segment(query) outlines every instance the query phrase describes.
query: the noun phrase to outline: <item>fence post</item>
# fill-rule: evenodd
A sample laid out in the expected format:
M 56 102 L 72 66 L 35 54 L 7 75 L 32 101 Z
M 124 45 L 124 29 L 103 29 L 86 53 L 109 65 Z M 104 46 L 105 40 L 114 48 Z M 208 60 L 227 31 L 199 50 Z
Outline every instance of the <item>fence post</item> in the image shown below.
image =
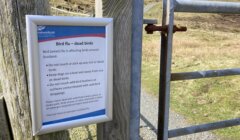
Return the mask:
M 26 14 L 50 14 L 49 9 L 48 0 L 0 0 L 0 77 L 2 85 L 3 91 L 3 95 L 6 102 L 9 117 L 13 134 L 13 138 L 17 140 L 48 139 L 68 139 L 69 136 L 67 131 L 60 132 L 34 137 L 32 135 L 31 121 L 29 101 L 28 87 L 27 80 L 27 74 L 25 65 L 24 60 L 24 52 L 26 49 L 26 40 L 25 17 Z
M 97 134 L 99 140 L 130 140 L 128 139 L 135 140 L 139 139 L 139 131 L 140 109 L 140 98 L 141 64 L 142 35 L 143 13 L 143 0 L 123 0 L 119 1 L 115 0 L 96 0 L 96 17 L 110 17 L 114 18 L 114 32 L 113 67 L 113 121 L 105 123 L 99 124 L 97 127 Z

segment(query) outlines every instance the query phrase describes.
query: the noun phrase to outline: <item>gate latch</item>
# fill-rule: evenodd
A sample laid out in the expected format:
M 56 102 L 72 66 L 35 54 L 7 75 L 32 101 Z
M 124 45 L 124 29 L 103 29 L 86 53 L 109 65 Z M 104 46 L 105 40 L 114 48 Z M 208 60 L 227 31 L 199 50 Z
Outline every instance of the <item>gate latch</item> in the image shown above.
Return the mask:
M 153 32 L 158 31 L 162 32 L 163 33 L 167 33 L 168 31 L 168 25 L 158 26 L 157 26 L 153 24 L 147 24 L 146 28 L 145 26 L 145 32 L 146 30 L 147 34 L 153 34 Z M 173 27 L 173 33 L 178 32 L 183 32 L 187 31 L 187 27 L 183 26 L 175 25 Z

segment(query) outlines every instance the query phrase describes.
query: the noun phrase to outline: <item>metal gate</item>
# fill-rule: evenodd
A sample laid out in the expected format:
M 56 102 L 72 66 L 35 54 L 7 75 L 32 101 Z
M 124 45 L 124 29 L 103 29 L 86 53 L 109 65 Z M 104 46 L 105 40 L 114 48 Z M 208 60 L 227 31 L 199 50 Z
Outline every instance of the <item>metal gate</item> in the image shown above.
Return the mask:
M 222 128 L 233 126 L 240 125 L 240 118 L 204 124 L 182 128 L 172 130 L 168 130 L 169 116 L 170 89 L 170 81 L 183 80 L 195 79 L 204 78 L 225 76 L 240 75 L 240 68 L 230 69 L 217 70 L 201 71 L 194 72 L 176 73 L 171 73 L 172 51 L 172 47 L 173 33 L 177 31 L 184 31 L 187 29 L 184 27 L 178 27 L 174 25 L 174 12 L 180 12 L 203 13 L 221 13 L 236 14 L 240 14 L 240 3 L 234 2 L 216 2 L 212 1 L 184 0 L 163 0 L 163 13 L 162 26 L 156 26 L 151 23 L 145 28 L 148 33 L 152 33 L 154 31 L 161 31 L 161 52 L 160 56 L 161 60 L 160 62 L 159 99 L 158 131 L 157 134 L 158 136 L 158 140 L 166 140 L 169 138 L 201 132 L 206 131 Z

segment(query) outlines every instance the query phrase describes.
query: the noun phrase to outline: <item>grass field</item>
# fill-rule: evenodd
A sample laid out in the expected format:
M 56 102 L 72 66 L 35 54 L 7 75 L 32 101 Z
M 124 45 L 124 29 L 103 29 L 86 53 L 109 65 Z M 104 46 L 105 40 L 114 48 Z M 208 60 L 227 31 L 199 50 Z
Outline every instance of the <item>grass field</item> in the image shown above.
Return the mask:
M 188 27 L 188 31 L 184 33 L 174 33 L 173 51 L 172 72 L 183 72 L 203 70 L 212 70 L 226 68 L 236 68 L 240 66 L 240 15 L 235 16 L 214 14 L 201 14 L 177 13 L 175 16 L 175 24 L 185 25 Z M 174 82 L 171 83 L 171 109 L 185 116 L 190 123 L 197 124 L 228 119 L 239 118 L 240 116 L 240 76 L 233 76 L 235 77 L 212 78 L 197 80 L 193 80 Z M 157 96 L 158 92 L 159 63 L 160 39 L 159 33 L 148 35 L 144 33 L 143 50 L 142 81 L 144 90 Z M 240 138 L 240 126 L 218 130 L 213 132 L 223 139 L 231 139 L 236 140 Z M 145 14 L 145 18 L 157 18 L 161 23 L 161 4 L 159 4 Z

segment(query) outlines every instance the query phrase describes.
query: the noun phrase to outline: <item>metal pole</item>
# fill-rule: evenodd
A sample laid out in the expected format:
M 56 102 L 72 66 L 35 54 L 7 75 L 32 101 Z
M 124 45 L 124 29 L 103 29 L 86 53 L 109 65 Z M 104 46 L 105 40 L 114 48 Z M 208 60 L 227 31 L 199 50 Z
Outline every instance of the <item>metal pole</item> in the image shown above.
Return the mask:
M 141 70 L 142 44 L 142 40 L 143 12 L 143 0 L 133 0 L 133 4 L 132 15 L 133 13 L 132 20 L 132 33 L 131 62 L 131 99 L 130 103 L 131 108 L 130 113 L 130 140 L 139 140 L 139 136 L 140 116 L 140 102 L 141 82 Z
M 167 25 L 169 19 L 169 25 L 167 34 L 161 33 L 161 54 L 160 67 L 159 94 L 159 103 L 158 128 L 158 133 L 157 131 L 158 136 L 158 140 L 167 140 L 168 138 L 168 131 L 169 113 L 170 89 L 171 71 L 172 51 L 172 44 L 173 30 L 174 10 L 174 1 L 172 0 L 164 0 L 163 3 L 163 20 L 162 25 Z
M 174 0 L 175 6 L 175 12 L 187 12 L 204 13 L 221 13 L 236 14 L 240 14 L 240 2 L 226 2 L 212 1 L 204 0 L 206 1 L 200 0 Z
M 240 75 L 240 68 L 236 68 L 234 69 L 230 69 L 216 70 L 200 71 L 190 72 L 176 73 L 172 73 L 171 75 L 171 79 L 172 81 L 183 80 L 187 80 L 196 79 L 205 78 L 216 77 L 227 76 Z

